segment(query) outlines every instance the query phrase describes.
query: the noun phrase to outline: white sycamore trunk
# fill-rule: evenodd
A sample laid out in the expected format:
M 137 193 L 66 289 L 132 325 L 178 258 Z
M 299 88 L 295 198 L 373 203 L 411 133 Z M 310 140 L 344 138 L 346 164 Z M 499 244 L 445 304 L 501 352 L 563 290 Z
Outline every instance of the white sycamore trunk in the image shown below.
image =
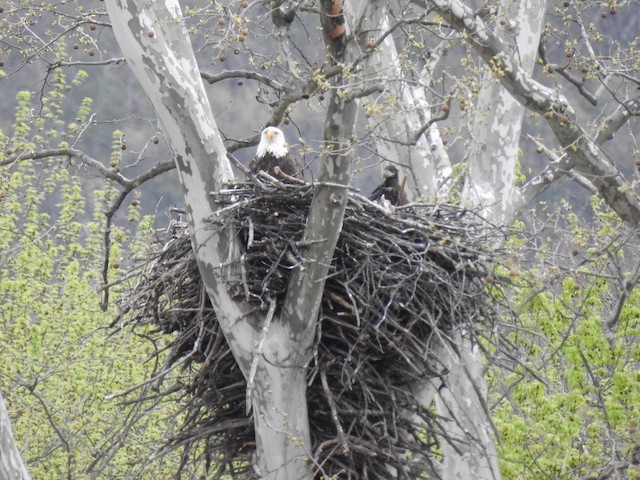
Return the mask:
M 473 345 L 459 332 L 453 343 L 460 348 L 455 349 L 441 341 L 434 346 L 449 372 L 444 381 L 444 386 L 435 393 L 438 386 L 427 379 L 419 385 L 411 386 L 412 391 L 421 392 L 424 407 L 428 407 L 433 398 L 439 415 L 446 419 L 450 441 L 444 440 L 440 475 L 448 479 L 499 479 L 500 475 L 491 422 L 486 406 L 487 391 L 482 360 L 477 353 L 472 353 Z M 496 81 L 487 75 L 484 88 L 480 91 L 475 118 L 472 127 L 472 136 L 476 141 L 473 147 L 464 193 L 466 203 L 475 207 L 482 207 L 486 218 L 501 225 L 512 215 L 515 173 L 524 107 Z M 431 111 L 420 89 L 404 83 L 394 86 L 396 96 L 402 99 L 404 105 L 414 105 L 416 110 L 385 122 L 378 145 L 378 153 L 389 161 L 406 166 L 407 186 L 410 192 L 430 200 L 447 195 L 442 181 L 451 173 L 451 165 L 441 142 L 437 125 L 432 124 L 420 138 L 413 137 L 431 118 Z M 507 23 L 496 32 L 516 52 L 525 70 L 531 71 L 536 58 L 545 0 L 522 0 L 518 2 L 502 2 L 500 18 L 508 19 Z M 368 66 L 371 71 L 399 72 L 398 53 L 392 35 L 388 35 L 380 44 L 377 53 Z M 371 17 L 380 36 L 389 25 L 386 8 L 380 6 Z M 421 73 L 424 84 L 429 84 L 430 71 L 425 67 Z M 432 61 L 437 61 L 437 52 L 433 52 Z M 412 146 L 408 145 L 412 139 L 416 143 Z
M 248 380 L 253 368 L 251 398 L 256 429 L 257 455 L 256 467 L 262 479 L 282 478 L 299 479 L 308 478 L 310 474 L 310 438 L 305 394 L 306 384 L 305 366 L 307 354 L 302 341 L 315 331 L 312 318 L 302 309 L 295 318 L 274 318 L 263 337 L 264 316 L 250 313 L 250 306 L 234 301 L 229 295 L 223 280 L 229 272 L 228 262 L 238 257 L 239 247 L 230 231 L 213 234 L 209 220 L 219 206 L 212 202 L 209 192 L 219 190 L 224 182 L 232 180 L 232 171 L 211 110 L 178 2 L 170 0 L 158 2 L 147 1 L 127 2 L 120 0 L 107 0 L 106 4 L 115 35 L 128 63 L 153 104 L 168 142 L 173 151 L 186 205 L 194 249 L 202 278 L 222 329 L 237 361 Z M 254 363 L 254 354 L 260 341 L 262 353 Z
M 449 371 L 444 388 L 440 390 L 435 404 L 440 415 L 451 418 L 448 431 L 454 441 L 443 443 L 443 479 L 500 479 L 500 474 L 490 415 L 487 409 L 487 390 L 482 357 L 460 333 L 456 339 L 459 350 L 455 351 L 446 345 L 440 345 L 439 357 L 444 361 Z M 515 176 L 524 108 L 490 73 L 484 78 L 484 87 L 480 90 L 470 134 L 474 140 L 467 169 L 467 180 L 464 187 L 463 202 L 474 208 L 481 207 L 483 215 L 493 224 L 502 225 L 514 215 Z M 507 20 L 503 27 L 498 21 L 496 35 L 504 39 L 519 59 L 524 70 L 531 72 L 536 61 L 546 0 L 521 0 L 517 2 L 501 1 L 498 17 Z
M 306 398 L 306 369 L 315 333 L 317 315 L 326 276 L 341 227 L 351 170 L 350 150 L 344 139 L 349 139 L 355 123 L 355 104 L 331 93 L 325 129 L 325 139 L 333 148 L 321 157 L 318 187 L 315 192 L 303 241 L 310 245 L 302 252 L 305 260 L 293 273 L 287 295 L 279 314 L 266 317 L 249 312 L 250 307 L 234 301 L 228 294 L 224 283 L 229 261 L 238 257 L 238 247 L 230 231 L 212 235 L 209 220 L 217 208 L 207 193 L 218 189 L 231 178 L 231 169 L 206 96 L 178 2 L 125 2 L 121 0 L 107 0 L 106 4 L 116 37 L 130 66 L 153 104 L 175 158 L 187 208 L 193 244 L 201 275 L 226 338 L 239 365 L 248 381 L 256 431 L 256 472 L 261 478 L 301 480 L 311 477 L 311 447 Z
M 0 480 L 31 480 L 29 474 L 23 462 L 14 440 L 10 419 L 1 394 L 0 395 Z
M 506 220 L 511 217 L 516 189 L 515 178 L 524 109 L 523 105 L 517 100 L 494 78 L 494 74 L 487 72 L 483 80 L 483 87 L 479 92 L 471 129 L 473 141 L 467 169 L 467 179 L 463 195 L 463 202 L 473 208 L 482 207 L 485 218 L 498 225 L 503 225 Z M 532 72 L 537 56 L 537 51 L 542 31 L 542 24 L 547 0 L 521 0 L 518 2 L 500 1 L 495 34 L 501 38 L 519 60 L 522 68 L 527 72 Z

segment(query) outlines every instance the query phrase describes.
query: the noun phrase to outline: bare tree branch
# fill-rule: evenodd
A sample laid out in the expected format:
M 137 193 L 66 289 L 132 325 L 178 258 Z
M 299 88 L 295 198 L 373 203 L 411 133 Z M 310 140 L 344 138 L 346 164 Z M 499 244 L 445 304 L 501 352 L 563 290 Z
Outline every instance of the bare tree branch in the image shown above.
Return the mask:
M 128 186 L 130 182 L 118 172 L 108 168 L 101 162 L 91 157 L 79 150 L 71 148 L 59 148 L 55 149 L 49 149 L 37 151 L 25 152 L 13 157 L 10 157 L 0 161 L 0 166 L 6 166 L 18 162 L 31 159 L 35 160 L 45 158 L 58 156 L 76 158 L 80 160 L 81 164 L 84 164 L 94 169 L 104 177 L 117 183 L 123 186 Z
M 201 77 L 210 84 L 214 84 L 225 79 L 237 78 L 241 78 L 254 80 L 266 85 L 279 91 L 283 90 L 284 86 L 271 78 L 253 71 L 243 70 L 225 70 L 216 74 L 204 72 L 200 72 Z
M 593 105 L 597 105 L 598 100 L 597 97 L 586 89 L 584 79 L 579 78 L 568 71 L 568 67 L 570 66 L 570 62 L 564 66 L 549 63 L 547 59 L 546 44 L 546 38 L 543 37 L 540 41 L 538 51 L 544 66 L 551 72 L 557 72 L 570 83 L 576 87 L 583 97 Z
M 615 331 L 619 321 L 622 310 L 632 292 L 640 280 L 640 262 L 637 262 L 633 273 L 630 278 L 624 279 L 621 286 L 621 291 L 614 307 L 605 325 L 611 332 Z
M 608 116 L 602 123 L 602 125 L 595 138 L 595 143 L 602 144 L 606 141 L 611 140 L 615 134 L 631 117 L 640 115 L 640 95 L 620 104 L 617 109 Z
M 104 235 L 104 255 L 102 274 L 103 285 L 101 306 L 106 312 L 109 300 L 109 280 L 108 275 L 110 266 L 111 228 L 113 218 L 130 192 L 148 181 L 153 179 L 162 174 L 175 168 L 175 162 L 166 162 L 158 163 L 148 170 L 131 179 L 126 178 L 119 172 L 106 167 L 99 161 L 89 156 L 80 150 L 72 148 L 57 148 L 28 152 L 24 152 L 16 156 L 0 161 L 0 166 L 8 166 L 17 162 L 54 157 L 66 157 L 79 159 L 81 165 L 86 165 L 97 171 L 102 176 L 119 184 L 123 189 L 109 209 L 105 214 L 106 220 Z
M 0 166 L 8 166 L 20 161 L 31 160 L 35 160 L 53 157 L 63 157 L 76 158 L 80 161 L 80 165 L 86 165 L 94 169 L 105 178 L 113 181 L 125 188 L 129 192 L 161 174 L 171 170 L 175 168 L 175 162 L 163 162 L 156 164 L 148 170 L 131 179 L 124 177 L 121 173 L 107 167 L 101 162 L 91 157 L 82 151 L 74 148 L 59 148 L 55 149 L 48 149 L 28 152 L 24 152 L 16 156 L 6 158 L 0 162 Z
M 579 184 L 593 193 L 598 191 L 589 180 L 575 172 L 571 172 L 574 162 L 566 154 L 559 156 L 548 149 L 534 137 L 529 136 L 547 156 L 552 161 L 543 171 L 528 181 L 520 190 L 514 202 L 514 216 L 525 206 L 549 187 L 559 178 L 568 174 Z M 597 144 L 602 144 L 612 139 L 617 131 L 632 117 L 640 114 L 640 97 L 634 97 L 621 105 L 604 120 L 595 140 Z
M 94 61 L 62 61 L 62 60 L 55 62 L 48 66 L 48 73 L 58 68 L 62 67 L 85 66 L 94 66 L 117 65 L 121 65 L 126 63 L 126 59 L 122 57 L 109 58 L 109 59 Z
M 482 19 L 474 14 L 468 7 L 458 0 L 430 0 L 437 8 L 440 14 L 457 30 L 467 34 L 470 42 L 487 64 L 500 73 L 497 77 L 505 88 L 526 107 L 543 115 L 548 112 L 547 118 L 550 126 L 566 152 L 573 160 L 580 173 L 588 177 L 613 211 L 617 213 L 623 221 L 633 225 L 640 223 L 640 205 L 630 186 L 616 166 L 574 120 L 569 119 L 575 113 L 566 99 L 551 89 L 531 79 L 527 73 L 508 53 L 506 45 L 487 28 Z

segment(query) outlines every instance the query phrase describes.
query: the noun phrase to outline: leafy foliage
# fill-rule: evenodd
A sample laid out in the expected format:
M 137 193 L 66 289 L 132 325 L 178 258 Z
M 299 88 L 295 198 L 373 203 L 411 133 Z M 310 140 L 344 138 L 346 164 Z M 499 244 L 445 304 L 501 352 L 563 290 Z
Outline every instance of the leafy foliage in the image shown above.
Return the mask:
M 633 235 L 595 203 L 594 225 L 584 226 L 567 206 L 543 221 L 536 217 L 534 230 L 554 233 L 547 245 L 535 245 L 540 238 L 528 237 L 524 244 L 529 260 L 523 263 L 529 267 L 515 279 L 511 302 L 517 314 L 516 324 L 511 327 L 508 338 L 522 362 L 510 362 L 508 374 L 502 369 L 495 369 L 495 420 L 502 441 L 501 456 L 503 474 L 505 479 L 582 478 L 596 473 L 603 478 L 638 478 L 640 469 L 633 459 L 633 453 L 638 447 L 640 420 L 640 358 L 638 349 L 640 294 L 637 289 L 630 289 L 625 303 L 619 301 L 631 276 L 625 263 L 632 261 L 637 269 L 638 244 Z M 551 252 L 551 240 L 567 242 Z M 562 249 L 571 254 L 561 256 Z
M 149 401 L 134 410 L 112 396 L 145 379 L 154 366 L 145 363 L 154 347 L 142 337 L 127 331 L 114 334 L 108 327 L 116 314 L 112 304 L 104 311 L 99 304 L 104 254 L 104 211 L 117 190 L 106 183 L 92 192 L 82 185 L 79 171 L 73 169 L 65 158 L 53 157 L 39 162 L 17 162 L 0 170 L 0 342 L 0 388 L 12 413 L 15 434 L 33 477 L 41 479 L 82 478 L 95 473 L 116 477 L 128 472 L 152 451 L 150 445 L 166 430 L 166 417 L 173 414 Z M 28 91 L 17 94 L 15 118 L 10 135 L 0 137 L 5 151 L 44 148 L 64 144 L 73 133 L 74 125 L 64 126 L 58 115 L 65 107 L 66 79 L 61 75 L 56 75 L 56 91 L 61 93 L 44 98 L 43 114 L 34 119 L 31 113 L 34 106 Z M 111 258 L 121 258 L 125 249 L 140 248 L 150 231 L 150 218 L 143 219 L 133 206 L 125 227 L 114 226 L 111 245 Z M 90 113 L 91 99 L 84 99 L 78 108 L 77 118 L 81 120 Z M 172 460 L 168 458 L 153 467 L 160 474 Z

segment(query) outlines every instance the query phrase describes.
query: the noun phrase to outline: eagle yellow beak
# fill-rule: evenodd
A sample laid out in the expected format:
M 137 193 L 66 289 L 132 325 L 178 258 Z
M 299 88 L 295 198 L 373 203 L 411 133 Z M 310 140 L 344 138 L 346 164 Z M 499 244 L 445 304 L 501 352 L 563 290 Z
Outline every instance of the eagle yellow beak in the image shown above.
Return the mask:
M 270 130 L 266 132 L 266 136 L 269 141 L 273 140 L 273 138 L 275 134 L 275 132 L 271 130 Z

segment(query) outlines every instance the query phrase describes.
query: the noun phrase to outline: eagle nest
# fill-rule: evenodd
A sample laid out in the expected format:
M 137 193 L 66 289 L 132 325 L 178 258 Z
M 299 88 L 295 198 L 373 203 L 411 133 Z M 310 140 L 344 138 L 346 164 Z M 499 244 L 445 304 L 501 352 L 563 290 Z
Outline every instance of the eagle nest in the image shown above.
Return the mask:
M 433 470 L 432 460 L 446 431 L 432 409 L 420 407 L 410 386 L 417 381 L 440 376 L 447 372 L 432 347 L 434 338 L 445 339 L 456 325 L 473 334 L 490 328 L 494 317 L 492 287 L 498 232 L 469 211 L 448 205 L 415 204 L 395 209 L 390 215 L 359 195 L 350 195 L 340 236 L 327 280 L 318 321 L 317 338 L 308 370 L 308 405 L 316 478 L 388 478 L 397 474 L 401 478 L 414 478 Z M 159 372 L 165 384 L 160 395 L 177 394 L 186 405 L 183 424 L 164 450 L 182 448 L 183 465 L 200 460 L 223 477 L 255 478 L 250 464 L 255 447 L 252 418 L 246 416 L 246 382 L 229 349 L 203 287 L 185 225 L 171 226 L 163 243 L 148 260 L 139 281 L 122 310 L 123 318 L 135 326 L 152 324 L 154 341 L 170 333 L 169 356 L 163 368 L 175 370 L 172 375 Z M 281 298 L 286 293 L 288 277 L 305 253 L 300 243 L 313 194 L 313 186 L 270 186 L 259 188 L 245 182 L 214 194 L 215 201 L 225 204 L 222 215 L 210 224 L 212 229 L 235 229 L 244 250 L 237 280 L 229 280 L 228 288 L 242 302 L 252 302 L 258 310 L 268 306 L 268 299 Z

